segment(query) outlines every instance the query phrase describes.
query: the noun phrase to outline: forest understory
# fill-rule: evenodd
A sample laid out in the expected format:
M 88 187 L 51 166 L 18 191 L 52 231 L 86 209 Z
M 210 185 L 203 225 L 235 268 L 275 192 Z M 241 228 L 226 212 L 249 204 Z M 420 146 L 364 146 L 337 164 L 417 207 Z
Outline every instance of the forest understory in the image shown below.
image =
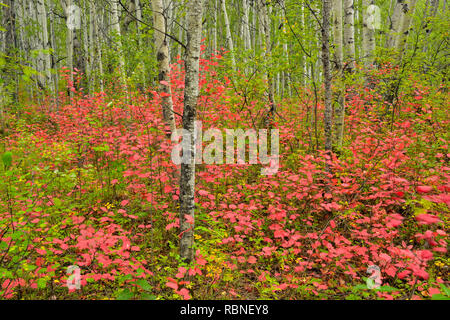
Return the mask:
M 227 7 L 232 25 L 240 21 L 236 3 L 216 2 L 216 13 L 224 13 L 223 36 L 211 47 L 212 24 L 205 22 L 202 36 L 201 0 L 186 3 L 185 54 L 177 56 L 177 41 L 156 35 L 129 22 L 125 5 L 120 16 L 114 6 L 110 18 L 123 28 L 112 29 L 111 48 L 94 47 L 90 66 L 77 67 L 79 54 L 69 32 L 56 35 L 70 45 L 51 49 L 49 56 L 61 56 L 63 61 L 46 74 L 45 50 L 26 59 L 5 41 L 0 59 L 0 157 L 0 299 L 93 300 L 314 300 L 369 300 L 450 300 L 448 240 L 450 204 L 448 53 L 443 49 L 448 43 L 448 8 L 439 6 L 439 18 L 427 24 L 432 36 L 425 38 L 421 20 L 408 21 L 409 36 L 402 33 L 396 41 L 403 54 L 370 51 L 373 60 L 364 61 L 363 32 L 359 33 L 356 56 L 348 58 L 347 45 L 337 38 L 329 0 L 300 6 L 316 28 L 318 41 L 306 41 L 308 27 L 292 23 L 296 1 L 271 1 L 252 9 L 249 16 L 262 23 L 258 28 L 260 46 L 255 57 L 243 51 L 254 45 L 249 33 L 231 49 Z M 210 129 L 279 129 L 279 169 L 266 175 L 262 173 L 267 164 L 241 164 L 173 163 L 171 134 L 177 127 L 192 131 L 194 120 L 202 122 L 203 131 Z M 156 42 L 151 62 L 135 55 L 140 46 L 145 47 L 151 34 Z M 143 24 L 153 22 L 148 1 L 141 1 L 144 11 L 139 14 Z M 94 19 L 97 8 L 86 1 L 83 13 Z M 81 39 L 88 57 L 90 52 L 90 34 Z M 15 34 L 3 23 L 3 40 Z M 160 1 L 154 1 L 154 24 L 163 23 L 155 10 Z M 41 68 L 32 65 L 38 55 L 44 59 Z M 208 22 L 213 11 L 202 11 Z M 4 8 L 2 22 L 12 11 Z M 280 15 L 286 21 L 277 29 Z M 203 140 L 203 150 L 213 142 Z M 227 49 L 217 48 L 221 40 Z M 190 201 L 189 190 L 196 191 Z M 289 49 L 289 60 L 283 53 Z

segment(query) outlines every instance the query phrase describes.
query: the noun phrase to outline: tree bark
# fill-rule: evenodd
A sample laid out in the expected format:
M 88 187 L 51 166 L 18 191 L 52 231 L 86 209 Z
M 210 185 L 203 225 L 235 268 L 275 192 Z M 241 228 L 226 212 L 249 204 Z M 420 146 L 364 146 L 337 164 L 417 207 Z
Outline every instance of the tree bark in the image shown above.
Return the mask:
M 343 4 L 342 0 L 333 0 L 332 4 L 333 8 L 332 12 L 334 16 L 333 23 L 333 31 L 335 51 L 335 69 L 340 75 L 339 79 L 341 80 L 337 86 L 339 91 L 336 101 L 335 116 L 335 141 L 338 148 L 342 148 L 343 140 L 344 129 L 345 107 L 345 87 L 342 70 L 343 66 Z
M 118 0 L 112 0 L 111 4 L 112 6 L 112 13 L 111 11 L 112 17 L 112 22 L 111 20 L 112 25 L 112 29 L 115 34 L 116 38 L 117 36 L 116 44 L 118 52 L 119 66 L 119 71 L 121 83 L 122 85 L 126 85 L 125 61 L 123 54 L 122 44 L 121 37 L 121 30 L 119 17 L 119 13 Z
M 269 123 L 273 116 L 276 110 L 276 106 L 274 89 L 273 76 L 271 70 L 271 36 L 270 19 L 268 13 L 268 5 L 265 0 L 261 0 L 260 5 L 260 15 L 261 33 L 262 43 L 265 49 L 264 59 L 267 64 L 265 76 L 267 81 L 269 108 L 267 115 L 264 120 L 265 122 L 265 127 L 269 127 Z
M 249 0 L 243 0 L 243 21 L 242 19 L 243 26 L 243 32 L 244 48 L 246 51 L 251 49 L 251 40 L 249 24 Z
M 324 103 L 325 107 L 324 116 L 325 149 L 327 151 L 332 151 L 332 102 L 331 79 L 330 52 L 330 42 L 329 38 L 330 30 L 330 15 L 331 5 L 330 0 L 323 0 L 322 25 L 322 57 L 323 71 L 324 87 L 325 91 L 324 96 Z
M 387 38 L 386 43 L 386 47 L 389 48 L 394 48 L 395 46 L 396 40 L 399 34 L 401 26 L 402 16 L 402 12 L 405 1 L 406 0 L 396 0 L 392 16 L 390 18 L 390 29 Z
M 222 9 L 224 17 L 225 24 L 226 38 L 227 44 L 230 51 L 230 56 L 233 70 L 236 70 L 236 63 L 234 51 L 234 45 L 231 33 L 230 24 L 226 7 L 226 0 L 221 0 L 222 5 Z
M 397 35 L 395 44 L 396 50 L 399 54 L 399 60 L 403 56 L 403 52 L 406 46 L 407 39 L 410 29 L 411 21 L 414 13 L 415 7 L 417 0 L 405 0 L 402 11 L 403 13 L 399 31 L 399 34 Z
M 41 36 L 39 40 L 42 41 L 41 45 L 43 52 L 40 53 L 40 58 L 42 61 L 43 71 L 46 88 L 53 92 L 53 88 L 51 72 L 51 60 L 49 40 L 48 32 L 47 17 L 47 13 L 44 0 L 37 0 L 37 7 L 38 21 L 41 28 Z
M 185 55 L 185 68 L 186 72 L 185 79 L 184 104 L 183 119 L 183 129 L 188 132 L 191 138 L 189 144 L 188 153 L 190 156 L 189 162 L 181 164 L 180 193 L 180 229 L 181 233 L 180 248 L 180 255 L 182 260 L 188 263 L 194 260 L 194 216 L 195 200 L 194 196 L 195 188 L 195 141 L 194 137 L 195 131 L 194 127 L 196 116 L 196 110 L 199 92 L 199 67 L 203 9 L 203 0 L 191 0 L 188 4 L 188 10 L 186 18 L 187 22 L 187 43 Z M 192 219 L 187 219 L 186 216 L 190 216 Z
M 162 108 L 164 121 L 168 127 L 168 134 L 169 136 L 176 131 L 176 126 L 173 108 L 172 96 L 170 84 L 170 75 L 169 56 L 168 37 L 166 36 L 167 30 L 167 22 L 163 12 L 164 12 L 163 4 L 162 0 L 152 0 L 154 24 L 156 29 L 154 34 L 155 38 L 155 49 L 156 47 L 159 74 L 158 78 L 159 82 L 159 89 L 162 94 L 163 92 L 162 101 Z
M 345 0 L 344 3 L 345 14 L 344 23 L 344 32 L 343 36 L 344 40 L 344 60 L 346 64 L 346 69 L 350 72 L 354 71 L 355 55 L 354 28 L 354 0 Z
M 368 23 L 368 14 L 367 10 L 369 6 L 374 4 L 374 0 L 362 0 L 363 8 L 363 60 L 365 69 L 369 69 L 372 65 L 374 60 L 375 44 L 375 29 L 369 28 Z

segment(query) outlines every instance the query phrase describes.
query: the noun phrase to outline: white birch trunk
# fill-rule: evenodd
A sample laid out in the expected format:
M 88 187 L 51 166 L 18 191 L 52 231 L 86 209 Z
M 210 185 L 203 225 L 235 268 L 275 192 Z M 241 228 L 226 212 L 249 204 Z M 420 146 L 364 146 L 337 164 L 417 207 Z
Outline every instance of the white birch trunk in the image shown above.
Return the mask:
M 116 40 L 116 44 L 118 52 L 117 51 L 119 62 L 119 70 L 120 78 L 122 85 L 126 85 L 125 64 L 125 60 L 123 55 L 123 51 L 121 37 L 121 28 L 120 26 L 118 0 L 112 0 L 111 4 L 112 8 L 111 17 L 112 29 L 114 33 L 117 38 Z
M 244 48 L 246 51 L 251 49 L 251 40 L 249 24 L 249 0 L 243 0 L 243 15 L 242 19 L 243 27 L 243 32 Z
M 344 9 L 345 13 L 344 24 L 344 31 L 343 35 L 344 41 L 344 59 L 348 69 L 350 72 L 354 70 L 355 51 L 354 34 L 354 0 L 344 0 Z
M 259 10 L 260 8 L 260 20 L 261 26 L 260 30 L 262 43 L 264 47 L 265 54 L 264 59 L 267 63 L 271 64 L 271 49 L 270 22 L 268 14 L 267 3 L 263 0 L 261 0 Z M 273 116 L 276 107 L 275 100 L 274 87 L 273 78 L 270 65 L 266 65 L 266 69 L 265 80 L 267 80 L 269 106 L 269 109 L 265 121 L 269 120 L 268 118 Z
M 47 13 L 45 4 L 45 0 L 37 0 L 37 7 L 38 21 L 41 29 L 40 32 L 41 37 L 37 40 L 41 42 L 41 46 L 43 51 L 40 55 L 41 63 L 43 68 L 42 72 L 44 73 L 44 79 L 45 79 L 44 83 L 48 89 L 52 92 L 53 88 L 51 72 L 51 59 L 49 41 L 47 19 Z
M 325 147 L 325 151 L 332 151 L 332 102 L 331 79 L 330 52 L 330 42 L 329 38 L 330 32 L 330 17 L 331 5 L 330 0 L 323 0 L 322 25 L 322 57 L 324 85 L 325 90 L 324 103 L 325 107 L 324 114 Z
M 407 39 L 410 29 L 412 17 L 413 17 L 417 0 L 405 0 L 403 8 L 403 13 L 401 22 L 398 36 L 397 36 L 395 44 L 396 50 L 399 54 L 401 59 L 401 57 L 406 46 Z
M 372 66 L 374 58 L 375 46 L 376 45 L 375 40 L 375 30 L 374 30 L 368 26 L 368 21 L 367 8 L 375 2 L 372 0 L 362 0 L 363 8 L 363 40 L 362 44 L 363 54 L 363 60 L 365 68 L 368 69 Z
M 403 14 L 402 12 L 404 4 L 404 0 L 395 0 L 394 9 L 391 17 L 390 18 L 390 29 L 387 37 L 386 46 L 389 48 L 395 48 L 395 46 L 396 40 L 400 32 L 402 18 Z
M 236 70 L 236 62 L 234 52 L 234 45 L 231 33 L 230 25 L 227 11 L 226 6 L 226 0 L 221 0 L 222 5 L 222 9 L 224 17 L 226 36 L 226 40 L 228 48 L 230 52 L 230 56 L 233 70 Z
M 335 51 L 335 67 L 338 72 L 342 75 L 343 60 L 343 0 L 333 0 L 332 5 L 332 12 L 334 16 L 333 23 L 333 31 Z M 341 87 L 339 89 L 336 107 L 335 110 L 335 140 L 338 148 L 342 148 L 344 128 L 345 108 L 344 94 L 345 96 L 345 86 L 340 82 Z
M 163 13 L 163 4 L 162 0 L 152 0 L 152 5 L 155 30 L 154 34 L 155 40 L 155 48 L 157 53 L 157 57 L 159 72 L 158 81 L 159 79 L 159 90 L 164 94 L 162 98 L 162 109 L 165 122 L 169 129 L 169 135 L 176 131 L 176 125 L 173 110 L 173 105 L 171 93 L 170 80 L 169 53 L 168 41 L 166 26 L 167 28 L 167 23 Z
M 199 92 L 199 67 L 203 9 L 203 0 L 191 0 L 188 4 L 188 10 L 186 18 L 187 22 L 187 43 L 185 57 L 185 70 L 186 68 L 184 99 L 183 124 L 183 129 L 189 133 L 191 138 L 187 152 L 190 156 L 189 162 L 181 164 L 180 192 L 180 229 L 181 233 L 180 248 L 180 255 L 182 260 L 188 263 L 193 262 L 195 253 L 193 248 L 194 240 L 194 217 L 195 199 L 194 195 L 195 189 L 195 149 L 194 128 L 196 116 L 196 110 Z M 192 223 L 186 218 L 187 214 L 191 217 Z

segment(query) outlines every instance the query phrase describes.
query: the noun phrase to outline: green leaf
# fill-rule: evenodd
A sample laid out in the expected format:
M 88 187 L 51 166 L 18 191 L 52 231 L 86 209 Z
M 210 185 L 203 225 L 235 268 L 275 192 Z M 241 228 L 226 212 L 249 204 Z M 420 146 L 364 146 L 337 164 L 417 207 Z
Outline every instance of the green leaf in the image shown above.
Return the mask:
M 137 284 L 143 289 L 147 291 L 151 291 L 152 290 L 152 286 L 145 280 L 141 279 L 137 281 L 136 280 L 136 284 Z
M 141 299 L 144 300 L 156 300 L 156 296 L 146 293 L 144 293 L 141 295 Z
M 53 198 L 52 200 L 56 208 L 57 207 L 61 207 L 62 201 L 58 198 Z
M 117 296 L 117 300 L 131 300 L 129 299 L 133 298 L 133 294 L 129 289 L 126 289 L 122 290 L 120 294 Z
M 12 153 L 10 152 L 5 152 L 2 156 L 2 161 L 6 169 L 7 169 L 11 166 L 12 162 Z
M 440 284 L 440 286 L 442 290 L 442 292 L 446 293 L 445 294 L 445 295 L 450 296 L 450 288 L 446 287 L 444 284 Z
M 431 299 L 434 300 L 450 300 L 450 298 L 442 294 L 434 294 Z
M 357 290 L 364 290 L 368 289 L 368 288 L 366 284 L 360 284 L 353 286 L 352 289 Z
M 47 280 L 43 278 L 39 278 L 37 281 L 37 285 L 39 289 L 44 289 L 46 287 L 47 281 Z
M 378 291 L 385 292 L 389 292 L 398 291 L 400 290 L 394 287 L 388 286 L 383 286 L 379 288 L 378 287 Z

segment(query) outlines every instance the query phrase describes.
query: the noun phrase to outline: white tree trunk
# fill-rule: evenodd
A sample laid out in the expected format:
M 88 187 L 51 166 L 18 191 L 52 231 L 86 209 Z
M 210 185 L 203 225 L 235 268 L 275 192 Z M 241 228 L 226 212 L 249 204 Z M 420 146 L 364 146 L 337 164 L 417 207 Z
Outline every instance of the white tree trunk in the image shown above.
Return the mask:
M 343 57 L 343 4 L 342 0 L 333 0 L 332 2 L 333 26 L 333 32 L 335 51 L 335 56 L 336 66 L 339 71 L 342 67 Z
M 374 30 L 368 26 L 368 21 L 367 8 L 374 3 L 374 0 L 362 0 L 363 8 L 363 60 L 365 68 L 369 69 L 373 63 L 374 58 L 375 46 L 376 45 L 375 40 L 375 30 Z
M 349 71 L 353 71 L 354 67 L 355 53 L 354 30 L 354 0 L 344 0 L 344 9 L 345 13 L 344 24 L 344 32 L 343 36 L 344 40 L 344 60 L 347 65 Z
M 42 40 L 42 50 L 45 50 L 40 55 L 41 63 L 43 67 L 43 72 L 45 76 L 45 81 L 44 82 L 47 88 L 52 92 L 53 90 L 53 86 L 51 72 L 51 59 L 49 41 L 47 19 L 47 13 L 45 4 L 45 0 L 37 0 L 37 8 L 38 20 L 41 30 L 41 37 L 37 41 Z
M 246 50 L 250 50 L 251 48 L 251 40 L 249 22 L 249 0 L 243 0 L 243 15 L 242 19 L 243 27 L 243 31 L 244 49 Z
M 112 25 L 112 29 L 116 37 L 117 37 L 116 44 L 118 52 L 119 66 L 120 79 L 122 84 L 126 86 L 125 64 L 125 60 L 124 58 L 121 37 L 121 28 L 120 26 L 118 0 L 112 0 L 111 5 L 112 7 L 111 14 L 112 22 L 111 20 Z
M 264 60 L 269 64 L 271 63 L 271 38 L 270 34 L 271 30 L 270 25 L 270 21 L 268 13 L 267 3 L 263 0 L 261 0 L 259 10 L 260 8 L 261 37 L 262 41 L 265 51 Z M 266 76 L 268 90 L 269 108 L 267 116 L 272 117 L 275 111 L 276 107 L 274 89 L 273 76 L 271 70 L 271 65 L 266 65 Z M 267 118 L 265 121 L 269 119 Z
M 72 86 L 74 86 L 73 69 L 73 46 L 74 48 L 73 42 L 74 38 L 73 31 L 69 28 L 67 28 L 66 35 L 66 47 L 67 57 L 66 59 L 67 63 L 67 67 L 69 70 L 69 79 L 71 83 Z M 67 10 L 72 4 L 72 0 L 67 0 L 67 3 L 65 0 L 61 0 L 61 4 L 65 13 L 66 13 L 66 22 L 68 18 L 68 14 Z M 73 93 L 70 89 L 69 93 L 70 97 L 73 97 Z
M 163 13 L 164 9 L 162 0 L 152 0 L 152 5 L 155 30 L 154 34 L 155 40 L 155 48 L 157 53 L 157 57 L 159 72 L 158 81 L 159 79 L 159 90 L 164 94 L 162 98 L 162 107 L 164 120 L 169 129 L 169 135 L 176 131 L 176 125 L 173 110 L 173 105 L 171 93 L 170 80 L 169 53 L 168 41 L 166 26 L 167 28 L 167 22 Z
M 387 37 L 386 46 L 389 48 L 395 48 L 395 46 L 396 40 L 399 35 L 401 26 L 401 24 L 403 13 L 402 11 L 404 6 L 404 0 L 395 0 L 395 3 L 393 12 L 390 18 L 390 28 L 389 33 Z
M 191 0 L 188 4 L 188 10 L 186 18 L 187 22 L 187 43 L 185 57 L 185 68 L 186 70 L 185 81 L 183 121 L 183 129 L 188 132 L 191 136 L 188 153 L 190 156 L 190 162 L 181 164 L 180 193 L 180 229 L 181 233 L 180 248 L 180 253 L 181 259 L 189 263 L 194 260 L 194 252 L 193 248 L 194 240 L 194 222 L 190 223 L 186 216 L 189 215 L 194 221 L 195 196 L 194 198 L 195 186 L 195 150 L 194 127 L 196 116 L 196 110 L 199 92 L 199 67 L 203 9 L 203 0 Z
M 225 24 L 226 38 L 228 48 L 230 51 L 230 56 L 233 70 L 236 70 L 236 62 L 234 52 L 234 45 L 231 33 L 230 24 L 227 12 L 226 5 L 226 0 L 221 0 L 222 5 L 222 9 L 224 17 Z
M 402 18 L 401 22 L 398 36 L 396 38 L 395 46 L 398 53 L 402 56 L 405 48 L 407 39 L 410 29 L 412 17 L 413 17 L 417 0 L 405 0 L 402 12 L 403 12 Z
M 325 142 L 325 151 L 332 151 L 332 102 L 331 79 L 330 52 L 330 43 L 329 39 L 330 29 L 330 17 L 331 5 L 330 0 L 323 0 L 322 25 L 322 55 L 323 73 L 325 93 L 324 100 L 325 109 L 324 112 L 324 120 Z
M 333 22 L 333 31 L 335 51 L 335 68 L 342 76 L 343 58 L 343 0 L 333 0 L 332 4 Z M 342 83 L 338 83 L 338 94 L 336 106 L 335 111 L 335 140 L 338 148 L 342 148 L 344 127 L 345 107 L 344 94 L 345 96 L 345 86 L 343 85 L 343 81 L 340 82 Z
M 41 89 L 45 88 L 44 60 L 44 56 L 43 49 L 44 49 L 42 40 L 41 39 L 42 35 L 40 31 L 37 34 L 33 36 L 32 40 L 33 44 L 32 46 L 34 50 L 38 50 L 38 54 L 36 60 L 36 69 L 38 73 L 37 77 L 39 86 Z M 32 2 L 31 1 L 30 6 L 31 16 L 34 22 L 40 27 L 41 20 L 41 14 L 37 11 L 42 8 L 36 3 Z

